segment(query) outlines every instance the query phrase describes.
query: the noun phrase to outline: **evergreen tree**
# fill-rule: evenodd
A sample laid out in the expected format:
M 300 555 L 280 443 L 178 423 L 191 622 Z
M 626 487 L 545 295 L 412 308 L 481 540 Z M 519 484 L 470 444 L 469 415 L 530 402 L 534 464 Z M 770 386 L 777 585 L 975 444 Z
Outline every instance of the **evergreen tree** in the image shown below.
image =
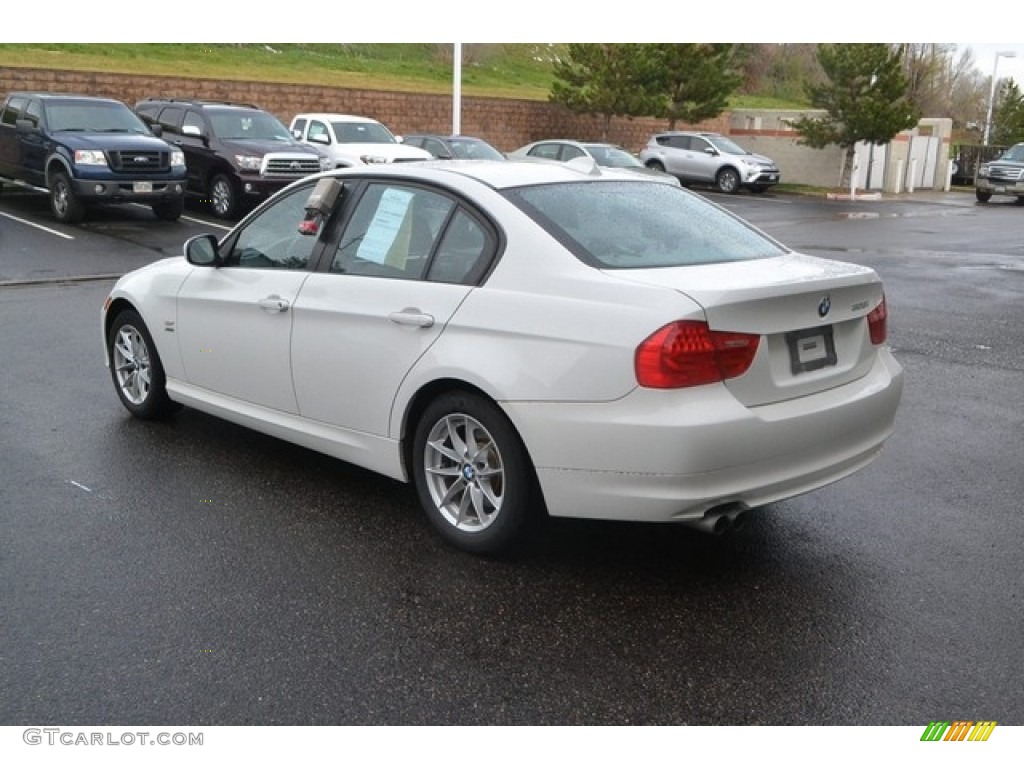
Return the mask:
M 841 184 L 847 183 L 852 166 L 855 144 L 861 141 L 886 145 L 901 131 L 915 126 L 921 116 L 909 97 L 908 82 L 903 69 L 903 46 L 891 46 L 887 44 L 819 44 L 818 58 L 826 77 L 826 83 L 808 86 L 807 91 L 812 105 L 827 112 L 823 117 L 805 117 L 794 122 L 794 127 L 802 136 L 802 143 L 819 149 L 833 144 L 846 149 L 846 153 Z
M 997 107 L 994 111 L 991 135 L 992 144 L 1009 146 L 1024 141 L 1024 97 L 1015 81 L 1011 78 L 1002 83 L 997 101 Z
M 668 118 L 670 130 L 674 129 L 678 120 L 693 124 L 719 115 L 726 109 L 729 98 L 743 81 L 743 74 L 739 64 L 738 46 L 734 44 L 701 44 L 647 44 L 642 47 L 643 67 L 653 75 L 652 87 L 662 94 L 660 108 L 653 115 Z
M 553 72 L 555 79 L 552 85 L 550 100 L 564 105 L 574 112 L 586 114 L 599 115 L 603 118 L 602 140 L 606 140 L 612 117 L 650 115 L 656 113 L 658 102 L 652 91 L 656 78 L 652 62 L 642 55 L 643 45 L 612 43 L 573 43 L 568 46 L 566 58 L 556 62 Z

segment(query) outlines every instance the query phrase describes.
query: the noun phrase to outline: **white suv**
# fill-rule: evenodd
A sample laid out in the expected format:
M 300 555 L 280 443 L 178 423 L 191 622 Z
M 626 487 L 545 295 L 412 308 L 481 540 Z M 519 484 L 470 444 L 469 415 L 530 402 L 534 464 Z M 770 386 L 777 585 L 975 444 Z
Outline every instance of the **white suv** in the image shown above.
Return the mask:
M 755 192 L 761 192 L 780 181 L 780 170 L 770 158 L 749 152 L 728 138 L 717 133 L 676 131 L 654 134 L 639 156 L 646 166 L 676 176 L 682 183 L 702 183 L 714 185 L 720 192 L 733 193 L 743 187 Z
M 365 117 L 341 114 L 316 113 L 296 115 L 290 123 L 290 132 L 298 140 L 317 147 L 329 157 L 336 168 L 373 164 L 433 159 L 427 150 L 405 145 L 386 127 L 378 121 Z

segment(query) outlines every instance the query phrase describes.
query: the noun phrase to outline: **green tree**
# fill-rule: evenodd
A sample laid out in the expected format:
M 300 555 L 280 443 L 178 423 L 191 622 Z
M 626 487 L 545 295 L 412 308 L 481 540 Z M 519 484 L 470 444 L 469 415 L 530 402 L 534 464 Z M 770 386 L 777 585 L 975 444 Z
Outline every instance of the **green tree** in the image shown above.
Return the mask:
M 652 75 L 649 81 L 651 94 L 660 104 L 654 116 L 668 118 L 670 130 L 675 128 L 678 120 L 693 124 L 719 115 L 726 109 L 729 98 L 743 82 L 743 73 L 740 67 L 738 48 L 736 44 L 646 44 L 641 47 L 639 69 Z
M 1014 80 L 1010 78 L 1001 84 L 996 108 L 993 115 L 993 125 L 991 133 L 991 143 L 995 145 L 1002 145 L 1009 146 L 1024 140 L 1024 97 Z
M 819 44 L 818 58 L 826 77 L 824 84 L 808 85 L 807 92 L 812 105 L 827 112 L 824 117 L 804 117 L 794 122 L 794 127 L 802 136 L 801 143 L 818 148 L 835 145 L 846 149 L 841 185 L 849 182 L 856 144 L 861 141 L 887 145 L 899 132 L 917 125 L 920 115 L 909 96 L 908 81 L 903 68 L 904 49 L 902 45 L 876 44 Z
M 634 116 L 655 114 L 658 102 L 652 92 L 657 83 L 656 72 L 651 61 L 643 56 L 643 45 L 614 43 L 573 43 L 568 46 L 567 57 L 556 62 L 553 71 L 554 79 L 549 99 L 579 113 L 602 116 L 602 140 L 606 139 L 612 116 Z

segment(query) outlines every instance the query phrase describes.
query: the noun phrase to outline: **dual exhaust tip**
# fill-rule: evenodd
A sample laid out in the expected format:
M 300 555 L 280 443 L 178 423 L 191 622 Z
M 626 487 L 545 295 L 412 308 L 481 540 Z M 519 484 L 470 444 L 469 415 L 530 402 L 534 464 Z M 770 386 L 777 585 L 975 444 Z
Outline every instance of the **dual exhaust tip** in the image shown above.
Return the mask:
M 750 511 L 745 507 L 733 504 L 710 509 L 701 518 L 682 521 L 686 525 L 706 533 L 721 535 L 731 531 L 737 531 L 745 527 L 749 521 Z

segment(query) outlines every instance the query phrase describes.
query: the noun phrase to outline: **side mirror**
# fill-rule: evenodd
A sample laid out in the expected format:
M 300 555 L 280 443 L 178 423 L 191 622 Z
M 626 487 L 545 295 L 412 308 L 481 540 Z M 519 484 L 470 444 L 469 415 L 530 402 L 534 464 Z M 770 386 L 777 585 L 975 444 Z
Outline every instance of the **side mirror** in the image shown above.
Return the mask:
M 291 130 L 292 137 L 298 140 L 302 140 L 302 130 L 297 128 Z
M 38 133 L 39 131 L 38 126 L 30 120 L 26 119 L 17 119 L 15 124 L 16 126 L 16 132 L 20 134 L 25 134 Z
M 148 127 L 150 131 L 154 136 L 160 138 L 163 134 L 163 129 L 161 125 L 157 124 L 150 124 L 146 127 Z
M 716 156 L 719 154 L 717 150 L 712 147 L 705 147 L 704 152 L 711 156 Z
M 221 261 L 218 251 L 218 242 L 216 236 L 209 234 L 195 236 L 186 241 L 184 251 L 187 261 L 191 264 L 198 266 L 220 266 Z

